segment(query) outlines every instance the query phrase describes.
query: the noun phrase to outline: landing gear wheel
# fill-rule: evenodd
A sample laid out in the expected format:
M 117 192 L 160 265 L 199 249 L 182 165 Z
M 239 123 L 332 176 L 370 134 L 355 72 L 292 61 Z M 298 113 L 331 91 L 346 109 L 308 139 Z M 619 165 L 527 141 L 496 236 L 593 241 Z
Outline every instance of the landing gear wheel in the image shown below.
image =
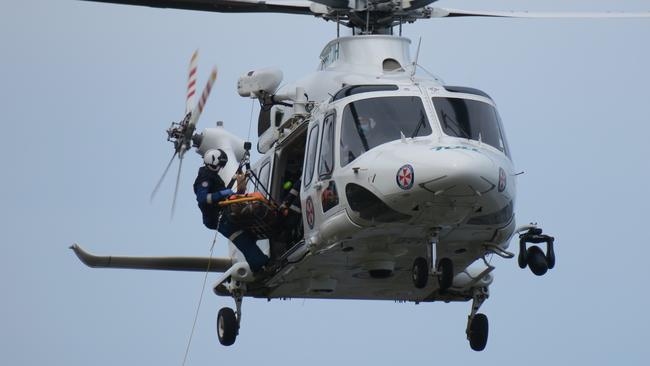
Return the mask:
M 488 320 L 487 316 L 481 313 L 477 313 L 471 320 L 468 332 L 468 337 L 470 344 L 471 349 L 475 351 L 482 351 L 486 346 L 488 338 L 488 333 L 489 329 Z
M 419 257 L 414 260 L 412 271 L 412 278 L 414 286 L 419 289 L 426 287 L 428 281 L 429 273 L 429 266 L 425 258 Z
M 532 246 L 527 249 L 526 254 L 528 265 L 530 269 L 535 275 L 540 276 L 544 275 L 548 271 L 549 267 L 546 256 L 542 250 L 542 249 L 537 246 Z
M 444 292 L 451 287 L 453 280 L 453 264 L 450 258 L 442 258 L 439 262 L 437 268 L 438 272 L 438 276 L 439 286 L 440 292 Z
M 220 343 L 225 346 L 229 346 L 235 343 L 239 328 L 237 318 L 234 311 L 230 308 L 224 307 L 219 310 L 217 318 L 217 333 Z

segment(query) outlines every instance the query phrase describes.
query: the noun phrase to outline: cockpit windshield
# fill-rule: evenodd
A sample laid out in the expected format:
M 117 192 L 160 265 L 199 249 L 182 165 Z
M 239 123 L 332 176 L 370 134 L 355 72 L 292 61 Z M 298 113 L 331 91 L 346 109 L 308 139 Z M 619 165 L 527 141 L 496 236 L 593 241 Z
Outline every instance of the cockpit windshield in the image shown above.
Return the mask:
M 379 97 L 359 100 L 352 102 L 345 106 L 342 117 L 340 153 L 341 166 L 345 166 L 365 152 L 383 143 L 400 139 L 402 133 L 406 137 L 426 136 L 432 133 L 421 98 L 416 96 L 394 96 L 390 97 Z
M 444 133 L 451 136 L 465 138 L 480 141 L 489 145 L 509 155 L 507 145 L 503 134 L 499 116 L 495 108 L 491 105 L 487 103 L 475 100 L 457 98 L 435 97 L 433 101 L 436 112 Z

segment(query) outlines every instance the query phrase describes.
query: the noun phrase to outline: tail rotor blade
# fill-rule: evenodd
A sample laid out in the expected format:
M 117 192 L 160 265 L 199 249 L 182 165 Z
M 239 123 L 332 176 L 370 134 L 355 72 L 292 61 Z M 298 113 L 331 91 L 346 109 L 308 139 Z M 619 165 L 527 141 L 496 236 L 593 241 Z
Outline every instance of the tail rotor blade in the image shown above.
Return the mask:
M 186 107 L 185 114 L 189 113 L 192 109 L 194 105 L 194 98 L 196 91 L 197 72 L 198 54 L 198 48 L 192 55 L 189 67 L 188 74 L 188 83 L 186 103 Z
M 177 155 L 176 151 L 172 156 L 163 173 L 156 185 L 150 196 L 150 203 L 154 198 L 169 170 L 174 160 Z
M 162 176 L 156 185 L 151 195 L 151 201 L 160 187 L 172 164 L 174 159 L 178 156 L 179 164 L 172 203 L 170 219 L 174 216 L 182 168 L 182 164 L 185 153 L 190 149 L 192 137 L 195 129 L 196 124 L 203 110 L 217 76 L 217 68 L 214 67 L 203 90 L 199 101 L 191 110 L 196 90 L 196 81 L 198 54 L 198 50 L 193 53 L 190 63 L 188 73 L 188 86 L 186 98 L 186 114 L 183 120 L 179 122 L 173 122 L 171 126 L 167 131 L 169 141 L 173 142 L 175 152 L 168 164 Z
M 203 91 L 200 99 L 198 103 L 192 112 L 191 117 L 188 124 L 189 129 L 193 130 L 205 106 L 205 104 L 211 91 L 213 85 L 217 77 L 217 69 L 218 68 L 214 67 Z
M 179 166 L 177 175 L 175 188 L 173 198 L 171 212 L 170 216 L 170 220 L 172 220 L 174 215 L 175 209 L 175 204 L 177 196 L 181 173 L 183 159 L 182 156 L 179 156 Z

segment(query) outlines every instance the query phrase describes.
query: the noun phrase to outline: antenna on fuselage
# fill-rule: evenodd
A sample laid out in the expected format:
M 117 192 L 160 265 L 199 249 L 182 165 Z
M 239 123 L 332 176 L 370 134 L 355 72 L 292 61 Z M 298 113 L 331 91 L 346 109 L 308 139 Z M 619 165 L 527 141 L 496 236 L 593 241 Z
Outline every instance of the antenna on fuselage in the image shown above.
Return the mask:
M 413 62 L 413 69 L 411 75 L 411 79 L 413 79 L 416 72 L 416 68 L 419 56 L 420 51 L 421 41 L 422 37 L 419 37 L 418 45 L 416 53 L 416 56 Z
M 340 23 L 339 14 L 337 13 L 336 21 L 337 25 L 337 38 L 341 37 L 340 36 Z
M 366 28 L 365 33 L 368 34 L 369 34 L 369 30 L 370 16 L 370 11 L 371 10 L 367 9 L 366 14 Z

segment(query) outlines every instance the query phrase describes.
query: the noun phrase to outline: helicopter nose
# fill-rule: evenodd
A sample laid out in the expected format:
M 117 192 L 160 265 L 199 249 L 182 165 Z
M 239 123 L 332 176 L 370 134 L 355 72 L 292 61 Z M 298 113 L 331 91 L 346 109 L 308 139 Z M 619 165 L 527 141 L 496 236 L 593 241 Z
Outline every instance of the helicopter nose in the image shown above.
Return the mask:
M 383 154 L 385 163 L 378 173 L 383 179 L 381 184 L 375 185 L 386 197 L 410 197 L 416 201 L 430 200 L 434 197 L 446 197 L 461 200 L 474 201 L 478 198 L 498 188 L 499 184 L 500 170 L 491 159 L 478 149 L 470 147 L 440 148 L 405 148 L 399 149 L 393 149 L 390 154 Z M 394 202 L 405 201 L 402 199 L 393 199 Z
M 477 149 L 467 148 L 469 149 L 438 150 L 433 148 L 430 159 L 426 163 L 421 165 L 423 177 L 418 183 L 419 187 L 437 196 L 456 197 L 474 197 L 481 196 L 497 188 L 498 182 L 499 170 L 491 160 Z

